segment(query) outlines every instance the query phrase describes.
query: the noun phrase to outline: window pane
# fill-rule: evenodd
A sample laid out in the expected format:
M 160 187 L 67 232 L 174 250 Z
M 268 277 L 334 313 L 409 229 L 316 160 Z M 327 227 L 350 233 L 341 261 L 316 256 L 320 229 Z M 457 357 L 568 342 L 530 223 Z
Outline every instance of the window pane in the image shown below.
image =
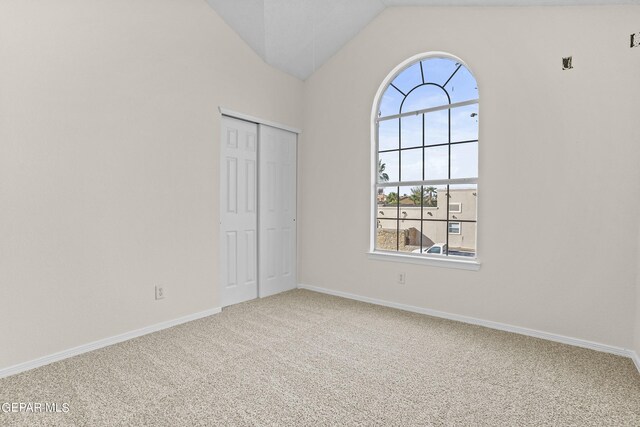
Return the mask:
M 474 104 L 470 105 L 451 109 L 451 142 L 469 141 L 478 139 L 478 104 Z
M 388 181 L 395 182 L 399 181 L 399 151 L 391 151 L 393 152 L 379 153 L 379 158 L 378 167 L 379 171 L 378 176 L 378 182 L 384 182 Z
M 402 186 L 404 187 L 399 187 L 399 195 L 400 193 L 399 201 L 400 211 L 407 207 L 414 207 L 419 206 L 419 197 L 417 200 L 418 205 L 416 203 L 416 198 L 412 193 L 411 187 L 407 186 Z M 402 214 L 401 217 L 402 219 Z M 419 214 L 418 217 L 419 219 Z
M 379 112 L 379 116 L 383 117 L 391 115 L 399 114 L 400 110 L 400 105 L 404 99 L 404 95 L 403 95 L 394 88 L 389 86 L 383 95 L 380 103 Z
M 378 208 L 377 216 L 381 218 L 397 218 L 398 194 L 398 187 L 378 187 L 376 192 L 377 210 Z
M 424 166 L 425 172 L 425 180 L 442 179 L 448 179 L 448 146 L 438 146 L 436 147 L 429 147 L 425 148 L 425 162 Z
M 422 249 L 422 254 L 430 254 L 441 255 L 446 244 L 447 222 L 445 221 L 422 221 L 422 232 L 423 236 Z M 431 250 L 431 252 L 427 251 Z
M 376 193 L 377 204 L 376 207 L 376 250 L 388 250 L 397 251 L 397 232 L 398 200 L 398 187 L 378 187 Z
M 451 179 L 460 178 L 476 178 L 478 175 L 478 142 L 470 142 L 472 143 L 455 144 L 451 146 Z
M 445 92 L 437 86 L 431 85 L 427 85 L 416 88 L 406 98 L 403 105 L 402 104 L 401 112 L 410 112 L 449 104 L 448 98 Z
M 476 81 L 466 67 L 462 66 L 451 79 L 445 88 L 449 93 L 452 103 L 460 102 L 478 98 L 478 91 Z
M 468 220 L 475 221 L 477 217 L 477 184 L 461 184 L 459 185 L 451 185 L 449 190 L 450 196 L 449 200 L 450 204 L 459 207 L 460 212 L 454 212 L 450 210 L 449 215 L 449 219 L 454 220 Z
M 420 220 L 420 185 L 415 187 L 400 187 L 400 193 L 399 218 L 402 220 Z
M 460 224 L 460 234 L 449 234 L 449 256 L 471 257 L 475 257 L 476 251 L 476 236 L 477 224 L 472 222 L 464 222 Z
M 420 228 L 421 220 L 400 220 L 399 225 L 399 251 L 404 252 L 412 252 L 420 247 L 421 235 L 421 230 Z
M 401 123 L 401 144 L 402 148 L 422 146 L 422 114 L 417 116 L 410 116 L 404 117 L 400 119 Z
M 428 219 L 433 220 L 437 219 L 446 220 L 446 186 L 438 185 L 440 186 L 426 185 L 422 187 L 424 192 L 423 211 L 423 219 Z
M 425 136 L 425 145 L 430 145 L 448 143 L 448 124 L 449 110 L 441 110 L 425 114 L 424 132 Z
M 401 181 L 415 181 L 422 180 L 423 163 L 422 154 L 422 148 L 417 148 L 415 149 L 403 150 L 401 153 Z
M 410 187 L 409 192 L 409 197 L 411 198 L 412 204 L 416 206 L 416 208 L 420 207 L 422 203 L 423 206 L 428 204 L 429 200 L 427 200 L 426 190 L 424 186 L 420 185 Z M 420 219 L 420 214 L 419 209 L 416 209 L 416 214 L 412 217 L 415 218 Z
M 382 121 L 378 123 L 378 149 L 379 151 L 395 149 L 399 149 L 399 119 L 388 120 Z
M 403 92 L 406 94 L 414 88 L 422 83 L 422 77 L 419 63 L 416 63 L 402 71 L 393 81 L 392 84 L 399 88 Z
M 376 250 L 393 251 L 397 250 L 398 237 L 397 224 L 397 220 L 390 220 L 380 219 L 377 221 L 376 240 Z
M 436 83 L 442 86 L 448 80 L 459 65 L 456 61 L 444 58 L 431 58 L 422 61 L 425 78 L 425 81 Z

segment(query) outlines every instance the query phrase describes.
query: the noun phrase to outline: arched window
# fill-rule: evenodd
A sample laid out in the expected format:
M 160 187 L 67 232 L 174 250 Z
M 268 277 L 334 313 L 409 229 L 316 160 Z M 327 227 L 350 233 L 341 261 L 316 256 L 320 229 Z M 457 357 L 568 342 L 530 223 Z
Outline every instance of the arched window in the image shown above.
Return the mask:
M 478 177 L 478 146 L 479 98 L 476 80 L 465 65 L 458 59 L 444 54 L 432 54 L 408 61 L 389 76 L 379 90 L 374 105 L 375 153 L 373 166 L 375 182 L 374 187 L 372 247 L 375 253 L 392 253 L 444 260 L 473 261 L 476 257 Z

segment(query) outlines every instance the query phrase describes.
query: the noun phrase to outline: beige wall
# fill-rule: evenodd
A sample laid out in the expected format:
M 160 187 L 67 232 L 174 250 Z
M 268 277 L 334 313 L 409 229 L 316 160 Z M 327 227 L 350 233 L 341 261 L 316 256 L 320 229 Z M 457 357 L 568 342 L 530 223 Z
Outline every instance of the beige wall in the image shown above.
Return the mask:
M 634 6 L 617 7 L 489 8 L 388 8 L 305 83 L 304 132 L 299 154 L 300 283 L 520 326 L 627 348 L 632 347 L 635 318 L 640 180 L 637 109 L 640 50 L 629 49 L 629 34 L 638 30 L 640 7 Z M 374 97 L 380 83 L 396 65 L 417 53 L 442 50 L 461 57 L 475 74 L 480 90 L 480 160 L 478 251 L 483 267 L 477 272 L 368 260 L 371 198 L 370 120 Z M 327 216 L 322 209 L 327 200 L 343 208 L 340 215 Z M 575 69 L 562 72 L 561 57 L 573 54 Z M 396 285 L 397 272 L 406 272 L 406 285 Z M 600 201 L 603 194 L 616 202 L 611 206 Z
M 634 337 L 634 349 L 640 361 L 640 250 L 639 248 L 638 255 L 638 259 L 637 264 L 638 270 L 636 290 L 636 305 Z M 639 232 L 638 246 L 640 248 L 640 234 Z M 637 367 L 640 369 L 640 366 Z
M 300 128 L 301 120 L 302 83 L 266 65 L 202 0 L 75 0 L 43 1 L 3 0 L 0 4 L 0 300 L 1 349 L 0 368 L 100 339 L 217 306 L 217 262 L 219 105 Z M 154 284 L 164 284 L 167 296 L 164 301 L 154 302 Z

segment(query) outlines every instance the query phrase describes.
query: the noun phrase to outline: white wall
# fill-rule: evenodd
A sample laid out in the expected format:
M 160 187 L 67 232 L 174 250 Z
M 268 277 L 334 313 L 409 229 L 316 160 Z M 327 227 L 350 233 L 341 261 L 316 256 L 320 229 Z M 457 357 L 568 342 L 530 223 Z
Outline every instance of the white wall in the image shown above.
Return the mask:
M 217 306 L 217 262 L 219 105 L 294 126 L 301 127 L 302 82 L 269 67 L 201 0 L 75 0 L 43 1 L 3 0 L 0 4 L 0 320 L 1 329 L 0 368 L 110 336 Z M 166 285 L 167 299 L 154 302 L 154 284 Z
M 638 80 L 640 49 L 629 49 L 629 34 L 639 31 L 640 7 L 634 6 L 617 7 L 489 8 L 389 8 L 305 82 L 304 132 L 299 154 L 300 283 L 339 291 L 520 326 L 626 348 L 634 346 L 633 325 L 635 321 L 640 180 L 640 133 L 637 120 Z M 476 75 L 480 92 L 480 168 L 478 245 L 483 268 L 477 272 L 367 260 L 370 230 L 370 119 L 374 96 L 380 83 L 396 65 L 417 53 L 442 50 L 461 57 Z M 561 71 L 561 57 L 573 54 L 575 70 Z M 327 215 L 326 200 L 341 208 L 338 214 Z M 406 271 L 406 285 L 396 285 L 396 275 Z

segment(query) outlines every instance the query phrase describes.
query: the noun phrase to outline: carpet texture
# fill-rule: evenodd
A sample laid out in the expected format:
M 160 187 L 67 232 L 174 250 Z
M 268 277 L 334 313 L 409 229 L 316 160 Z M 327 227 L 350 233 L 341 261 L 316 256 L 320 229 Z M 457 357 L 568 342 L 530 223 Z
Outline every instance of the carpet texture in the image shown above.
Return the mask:
M 0 380 L 0 402 L 69 402 L 69 413 L 0 413 L 0 425 L 85 426 L 330 426 L 499 426 L 503 425 L 614 426 L 640 426 L 640 376 L 630 359 L 528 337 L 334 297 L 303 290 L 296 290 L 230 307 L 218 314 Z

